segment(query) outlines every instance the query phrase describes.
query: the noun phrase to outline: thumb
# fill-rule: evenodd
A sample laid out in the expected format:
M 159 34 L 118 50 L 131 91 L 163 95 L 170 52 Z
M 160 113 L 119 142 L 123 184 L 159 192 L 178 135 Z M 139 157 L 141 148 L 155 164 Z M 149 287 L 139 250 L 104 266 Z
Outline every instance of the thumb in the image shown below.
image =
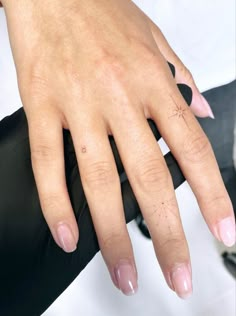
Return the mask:
M 152 34 L 157 45 L 160 51 L 167 61 L 171 63 L 175 66 L 176 73 L 175 74 L 175 79 L 177 83 L 182 83 L 186 84 L 191 87 L 193 93 L 193 97 L 192 102 L 190 107 L 192 111 L 196 116 L 201 117 L 209 117 L 214 119 L 214 115 L 209 104 L 205 98 L 201 94 L 195 83 L 192 75 L 190 72 L 175 53 L 170 46 L 160 29 L 148 18 L 149 23 Z

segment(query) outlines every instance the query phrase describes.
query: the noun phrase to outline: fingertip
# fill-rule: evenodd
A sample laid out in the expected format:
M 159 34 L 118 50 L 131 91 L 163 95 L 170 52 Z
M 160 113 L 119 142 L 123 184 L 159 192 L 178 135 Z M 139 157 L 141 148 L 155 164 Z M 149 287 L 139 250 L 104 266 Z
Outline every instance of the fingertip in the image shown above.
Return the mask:
M 191 273 L 189 268 L 189 264 L 186 264 L 182 263 L 184 264 L 175 265 L 172 270 L 170 274 L 171 283 L 172 285 L 174 290 L 179 297 L 183 299 L 188 299 L 192 294 L 193 290 Z
M 225 218 L 220 221 L 213 227 L 213 231 L 214 235 L 220 242 L 224 243 L 225 246 L 230 247 L 234 246 L 236 241 L 236 236 L 235 219 L 231 216 Z
M 212 110 L 209 104 L 205 98 L 196 90 L 197 91 L 193 91 L 193 97 L 191 105 L 191 109 L 193 113 L 197 116 L 201 118 L 205 118 L 210 117 L 208 118 L 214 119 L 215 118 Z
M 137 293 L 138 290 L 137 273 L 134 263 L 133 263 L 128 260 L 120 260 L 119 262 L 114 268 L 115 285 L 127 296 L 131 296 Z
M 75 236 L 69 224 L 65 223 L 62 223 L 58 224 L 56 229 L 57 239 L 59 245 L 65 252 L 69 253 L 74 252 L 77 248 L 77 243 L 78 241 Z

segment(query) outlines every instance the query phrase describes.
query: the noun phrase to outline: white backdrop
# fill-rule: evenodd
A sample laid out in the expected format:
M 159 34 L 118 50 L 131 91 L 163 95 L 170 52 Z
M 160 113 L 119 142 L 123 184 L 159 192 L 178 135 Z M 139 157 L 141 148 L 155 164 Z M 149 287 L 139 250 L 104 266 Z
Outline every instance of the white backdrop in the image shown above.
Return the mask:
M 201 216 L 195 199 L 188 185 L 186 183 L 177 190 L 177 196 L 184 226 L 191 254 L 193 269 L 193 282 L 194 294 L 192 298 L 187 301 L 182 301 L 172 292 L 168 289 L 156 261 L 151 243 L 141 236 L 134 223 L 128 225 L 134 249 L 139 275 L 139 293 L 133 297 L 125 297 L 113 287 L 100 254 L 96 255 L 94 259 L 73 283 L 49 309 L 43 316 L 73 316 L 77 315 L 90 316 L 145 316 L 152 316 L 156 315 L 167 316 L 235 316 L 235 282 L 222 265 L 221 259 L 217 251 L 214 239 L 210 234 Z M 235 0 L 222 1 L 218 0 L 180 0 L 176 1 L 166 0 L 135 0 L 160 26 L 172 46 L 193 74 L 199 86 L 202 91 L 229 82 L 235 78 Z M 16 76 L 8 39 L 5 18 L 2 10 L 0 14 L 0 119 L 20 107 L 21 103 L 17 87 Z M 165 146 L 162 142 L 162 149 L 166 150 Z
M 236 8 L 235 0 L 141 0 L 133 0 L 138 5 L 153 19 L 163 32 L 173 49 L 191 71 L 201 91 L 204 91 L 214 87 L 222 85 L 235 79 L 236 73 L 236 63 L 235 58 L 236 54 L 235 47 L 236 30 L 235 21 L 235 12 Z

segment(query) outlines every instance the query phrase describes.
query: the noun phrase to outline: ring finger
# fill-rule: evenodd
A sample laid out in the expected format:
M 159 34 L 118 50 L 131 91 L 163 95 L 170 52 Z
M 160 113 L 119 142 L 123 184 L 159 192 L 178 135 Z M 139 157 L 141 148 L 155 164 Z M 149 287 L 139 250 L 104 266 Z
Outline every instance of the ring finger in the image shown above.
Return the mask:
M 168 284 L 181 297 L 185 297 L 191 294 L 192 290 L 190 261 L 188 248 L 181 222 L 173 185 L 172 180 L 166 165 L 161 151 L 156 141 L 146 120 L 141 112 L 137 113 L 136 111 L 128 115 L 126 110 L 126 116 L 119 120 L 119 125 L 115 121 L 111 123 L 111 129 L 115 140 L 127 175 L 151 235 L 157 257 Z M 132 124 L 131 122 L 139 122 L 139 124 Z M 129 133 L 127 133 L 127 126 L 129 126 Z

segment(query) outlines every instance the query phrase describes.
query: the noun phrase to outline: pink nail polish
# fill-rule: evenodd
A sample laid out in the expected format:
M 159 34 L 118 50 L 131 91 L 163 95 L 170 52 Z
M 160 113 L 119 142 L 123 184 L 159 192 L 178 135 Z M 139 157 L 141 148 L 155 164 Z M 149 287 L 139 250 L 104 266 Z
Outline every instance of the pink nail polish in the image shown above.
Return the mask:
M 190 269 L 187 264 L 182 264 L 180 265 L 176 265 L 173 269 L 170 275 L 171 279 L 174 289 L 178 296 L 184 299 L 185 299 L 189 298 L 192 294 L 192 282 L 191 278 Z
M 64 251 L 69 253 L 75 251 L 77 247 L 73 234 L 70 229 L 68 225 L 64 224 L 60 224 L 57 228 L 57 234 L 59 242 L 61 247 Z
M 116 279 L 117 283 L 121 291 L 126 295 L 131 296 L 129 295 L 134 295 L 137 291 L 138 290 L 137 277 L 133 265 L 127 261 L 120 261 L 116 268 L 115 267 L 114 272 Z
M 190 107 L 196 116 L 204 118 L 205 117 L 209 117 L 213 119 L 215 118 L 211 108 L 209 104 L 206 100 L 200 93 L 196 88 L 194 91 L 193 89 L 193 98 L 192 103 Z
M 223 243 L 228 247 L 232 247 L 235 243 L 236 239 L 236 232 L 235 225 L 235 221 L 233 217 L 227 217 L 219 222 L 217 225 L 217 229 L 218 235 Z
M 210 106 L 206 99 L 201 95 L 201 100 L 203 105 L 207 111 L 209 117 L 213 119 L 215 119 L 214 115 Z

